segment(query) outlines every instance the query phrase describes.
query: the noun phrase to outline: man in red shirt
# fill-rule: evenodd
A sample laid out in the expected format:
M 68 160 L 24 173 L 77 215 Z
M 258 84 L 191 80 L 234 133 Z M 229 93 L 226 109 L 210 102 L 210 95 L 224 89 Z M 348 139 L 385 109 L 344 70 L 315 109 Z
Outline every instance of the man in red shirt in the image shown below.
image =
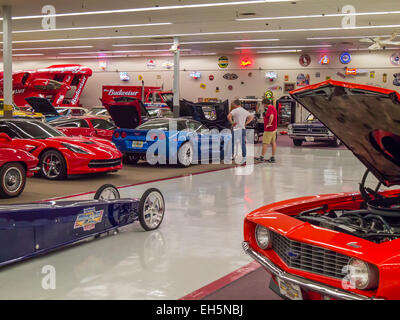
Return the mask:
M 266 161 L 272 163 L 276 163 L 275 156 L 277 147 L 276 143 L 277 127 L 277 111 L 274 106 L 270 104 L 268 105 L 269 101 L 265 99 L 263 102 L 267 109 L 264 119 L 264 130 L 263 139 L 262 152 L 260 157 L 255 159 L 262 161 Z M 268 145 L 272 145 L 272 154 L 271 158 L 267 160 L 264 158 L 268 148 Z

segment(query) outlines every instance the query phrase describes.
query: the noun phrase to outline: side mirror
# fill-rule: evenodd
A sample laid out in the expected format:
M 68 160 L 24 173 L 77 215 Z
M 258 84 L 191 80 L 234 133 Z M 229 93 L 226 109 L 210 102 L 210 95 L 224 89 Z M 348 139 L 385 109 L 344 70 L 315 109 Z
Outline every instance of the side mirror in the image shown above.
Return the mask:
M 0 133 L 0 139 L 3 140 L 8 141 L 6 142 L 11 142 L 12 140 L 10 136 L 5 133 Z

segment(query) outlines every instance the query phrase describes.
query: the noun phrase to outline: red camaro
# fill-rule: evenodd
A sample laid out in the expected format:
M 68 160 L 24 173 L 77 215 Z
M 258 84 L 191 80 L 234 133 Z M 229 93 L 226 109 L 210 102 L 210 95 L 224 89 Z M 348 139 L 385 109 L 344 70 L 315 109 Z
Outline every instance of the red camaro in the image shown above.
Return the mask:
M 99 117 L 71 117 L 67 118 L 63 118 L 59 120 L 57 119 L 48 123 L 54 127 L 68 136 L 79 136 L 94 137 L 106 139 L 112 141 L 112 137 L 116 126 L 112 122 Z
M 25 187 L 26 177 L 31 177 L 37 171 L 38 159 L 27 151 L 7 147 L 7 136 L 0 133 L 0 197 L 7 198 L 16 197 L 21 194 Z
M 400 95 L 395 91 L 367 86 L 339 82 L 331 80 L 291 92 L 292 97 L 312 113 L 347 146 L 368 169 L 360 184 L 360 192 L 305 197 L 271 204 L 261 208 L 249 214 L 244 220 L 244 250 L 270 272 L 272 276 L 270 288 L 282 297 L 292 299 L 400 299 L 400 189 L 381 191 L 381 185 L 388 187 L 400 184 Z M 378 180 L 378 185 L 374 187 L 366 187 L 367 176 L 370 171 Z
M 78 175 L 92 173 L 117 171 L 122 168 L 122 155 L 117 149 L 113 143 L 104 139 L 77 137 L 68 137 L 59 131 L 42 122 L 33 120 L 0 120 L 0 133 L 4 133 L 8 137 L 10 147 L 29 149 L 30 153 L 39 159 L 40 173 L 45 177 L 52 180 L 65 178 L 69 175 Z

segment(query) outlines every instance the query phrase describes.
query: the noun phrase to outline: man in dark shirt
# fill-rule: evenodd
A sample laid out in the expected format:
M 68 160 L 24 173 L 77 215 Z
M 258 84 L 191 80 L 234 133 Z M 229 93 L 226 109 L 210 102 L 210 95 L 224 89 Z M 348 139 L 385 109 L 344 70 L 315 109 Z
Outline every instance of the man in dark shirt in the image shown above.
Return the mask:
M 274 106 L 270 104 L 268 105 L 269 101 L 265 99 L 263 102 L 265 105 L 267 110 L 265 114 L 264 121 L 264 130 L 263 139 L 262 152 L 260 157 L 255 159 L 262 161 L 266 161 L 272 163 L 276 163 L 275 156 L 277 147 L 276 143 L 277 127 L 277 111 Z M 272 154 L 271 158 L 267 160 L 264 158 L 268 148 L 268 145 L 272 145 Z

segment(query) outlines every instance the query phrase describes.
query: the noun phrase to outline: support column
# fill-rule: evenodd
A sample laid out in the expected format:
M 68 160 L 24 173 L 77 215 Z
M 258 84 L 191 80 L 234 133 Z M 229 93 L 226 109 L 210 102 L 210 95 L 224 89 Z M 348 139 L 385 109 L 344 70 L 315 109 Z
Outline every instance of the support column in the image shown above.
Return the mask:
M 178 118 L 180 113 L 180 103 L 179 105 L 180 97 L 180 72 L 179 74 L 180 66 L 180 60 L 179 43 L 179 39 L 178 37 L 174 37 L 174 48 L 176 49 L 174 52 L 174 71 L 173 92 L 173 110 L 174 118 Z
M 12 106 L 13 102 L 12 70 L 12 17 L 11 6 L 2 6 L 3 20 L 3 86 L 4 108 L 4 118 L 12 118 L 13 114 Z

